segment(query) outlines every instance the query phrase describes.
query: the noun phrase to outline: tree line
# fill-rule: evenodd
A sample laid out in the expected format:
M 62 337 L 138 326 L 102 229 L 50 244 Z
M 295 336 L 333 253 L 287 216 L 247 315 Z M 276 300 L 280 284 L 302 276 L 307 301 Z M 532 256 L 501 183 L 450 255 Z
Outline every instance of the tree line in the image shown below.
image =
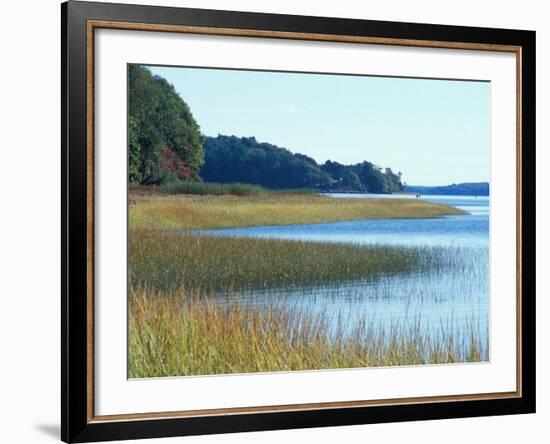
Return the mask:
M 324 191 L 383 193 L 402 191 L 401 173 L 396 174 L 389 168 L 383 169 L 367 161 L 351 165 L 345 165 L 329 160 L 319 165 L 313 158 L 267 143 L 258 142 L 254 137 L 242 137 L 219 135 L 215 137 L 206 137 L 201 134 L 200 128 L 187 105 L 170 83 L 160 76 L 154 76 L 147 68 L 130 64 L 128 72 L 128 178 L 130 183 L 146 185 L 161 184 L 167 181 L 202 181 L 221 183 L 247 183 L 275 189 L 294 188 L 312 188 Z
M 224 183 L 238 182 L 255 184 L 274 189 L 295 188 L 313 188 L 325 191 L 382 193 L 402 191 L 401 173 L 395 174 L 389 167 L 384 170 L 367 161 L 351 165 L 345 165 L 329 160 L 320 165 L 311 157 L 298 153 L 293 153 L 286 149 L 267 143 L 258 142 L 254 137 L 242 137 L 219 135 L 215 137 L 204 137 L 205 163 L 200 174 L 205 181 Z

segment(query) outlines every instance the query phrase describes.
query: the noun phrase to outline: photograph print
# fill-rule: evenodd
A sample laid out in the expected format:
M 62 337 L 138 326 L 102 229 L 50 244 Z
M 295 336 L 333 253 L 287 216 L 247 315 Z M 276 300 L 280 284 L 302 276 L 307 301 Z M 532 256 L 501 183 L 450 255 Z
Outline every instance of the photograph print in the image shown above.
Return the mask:
M 128 217 L 128 378 L 174 377 L 426 365 L 478 365 L 489 360 L 489 243 L 491 82 L 482 81 L 166 66 L 129 64 L 127 69 Z

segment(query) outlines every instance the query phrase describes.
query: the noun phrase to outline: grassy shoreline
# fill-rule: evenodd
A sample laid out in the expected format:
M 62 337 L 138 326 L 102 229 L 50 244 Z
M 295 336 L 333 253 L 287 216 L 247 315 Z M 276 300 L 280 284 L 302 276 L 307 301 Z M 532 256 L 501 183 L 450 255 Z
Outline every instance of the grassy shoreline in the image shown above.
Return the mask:
M 129 228 L 168 230 L 200 230 L 257 226 L 309 224 L 369 219 L 412 218 L 431 218 L 452 215 L 466 214 L 461 210 L 447 205 L 431 203 L 414 199 L 381 199 L 335 198 L 319 195 L 297 194 L 269 194 L 242 196 L 228 195 L 170 195 L 140 190 L 131 191 L 129 198 Z
M 191 234 L 192 230 L 253 226 L 305 224 L 364 219 L 409 218 L 429 218 L 465 213 L 452 207 L 417 200 L 337 198 L 317 195 L 274 193 L 255 195 L 172 195 L 143 189 L 130 191 L 128 244 L 129 262 L 129 344 L 128 365 L 130 378 L 305 370 L 481 361 L 488 359 L 488 347 L 478 330 L 444 332 L 443 339 L 434 339 L 421 331 L 419 324 L 397 325 L 382 329 L 367 318 L 361 319 L 349 333 L 342 324 L 335 325 L 328 309 L 314 315 L 297 306 L 289 307 L 271 301 L 266 305 L 244 303 L 243 294 L 263 289 L 269 291 L 297 287 L 313 288 L 317 285 L 341 285 L 358 279 L 369 280 L 396 273 L 432 271 L 442 267 L 455 267 L 454 258 L 459 256 L 459 251 L 441 251 L 435 248 L 382 245 L 360 245 L 275 239 L 237 238 Z M 215 303 L 217 290 L 237 297 L 223 304 Z
M 188 292 L 167 295 L 159 292 L 149 293 L 143 290 L 132 290 L 130 297 L 129 328 L 129 378 L 135 378 L 260 372 L 433 364 L 486 361 L 488 357 L 488 345 L 474 327 L 460 334 L 452 329 L 444 333 L 444 340 L 435 340 L 423 334 L 416 322 L 383 329 L 364 319 L 345 336 L 342 325 L 332 328 L 329 315 L 311 315 L 297 307 L 253 306 L 236 303 L 226 306 L 205 301 Z
M 400 322 L 382 328 L 366 313 L 350 327 L 345 317 L 335 319 L 328 306 L 314 314 L 278 296 L 281 289 L 299 286 L 314 288 L 316 284 L 343 286 L 354 279 L 373 279 L 395 273 L 420 272 L 456 266 L 454 259 L 460 256 L 460 249 L 445 252 L 438 248 L 340 244 L 249 238 L 229 238 L 199 235 L 162 233 L 155 230 L 130 230 L 129 247 L 129 377 L 134 378 L 283 371 L 475 362 L 487 360 L 489 348 L 475 324 L 463 332 L 447 326 L 439 339 L 424 333 L 417 319 L 406 325 Z M 264 287 L 273 300 L 251 302 L 248 297 Z M 358 290 L 360 297 L 372 296 L 365 287 Z
M 189 290 L 200 289 L 207 294 L 212 291 L 228 289 L 240 289 L 293 288 L 299 286 L 323 284 L 335 284 L 356 280 L 375 279 L 380 276 L 436 268 L 443 263 L 443 256 L 439 249 L 424 247 L 405 247 L 386 245 L 361 245 L 276 239 L 242 238 L 164 233 L 153 230 L 129 230 L 129 276 L 131 284 L 137 287 L 166 291 L 185 289 Z

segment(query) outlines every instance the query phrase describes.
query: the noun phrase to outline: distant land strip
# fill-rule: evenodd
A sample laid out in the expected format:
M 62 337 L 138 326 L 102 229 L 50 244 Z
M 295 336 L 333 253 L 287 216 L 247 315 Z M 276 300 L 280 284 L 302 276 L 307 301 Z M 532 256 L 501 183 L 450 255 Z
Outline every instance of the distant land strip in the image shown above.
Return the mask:
M 473 183 L 462 183 L 443 186 L 428 186 L 404 185 L 404 191 L 407 192 L 431 195 L 460 195 L 483 196 L 489 196 L 489 182 L 477 182 Z

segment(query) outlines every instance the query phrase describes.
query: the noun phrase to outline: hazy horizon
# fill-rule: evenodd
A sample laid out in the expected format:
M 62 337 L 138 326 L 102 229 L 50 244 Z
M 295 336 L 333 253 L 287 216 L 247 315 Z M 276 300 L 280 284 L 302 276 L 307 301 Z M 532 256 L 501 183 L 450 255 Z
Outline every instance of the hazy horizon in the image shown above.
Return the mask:
M 321 164 L 328 160 L 350 165 L 365 160 L 403 174 L 403 181 L 410 185 L 444 186 L 454 183 L 489 182 L 490 166 L 490 82 L 443 80 L 253 71 L 205 68 L 148 67 L 152 72 L 165 78 L 189 106 L 204 135 L 214 137 L 219 134 L 242 137 L 254 137 L 260 142 L 267 142 L 311 157 Z

